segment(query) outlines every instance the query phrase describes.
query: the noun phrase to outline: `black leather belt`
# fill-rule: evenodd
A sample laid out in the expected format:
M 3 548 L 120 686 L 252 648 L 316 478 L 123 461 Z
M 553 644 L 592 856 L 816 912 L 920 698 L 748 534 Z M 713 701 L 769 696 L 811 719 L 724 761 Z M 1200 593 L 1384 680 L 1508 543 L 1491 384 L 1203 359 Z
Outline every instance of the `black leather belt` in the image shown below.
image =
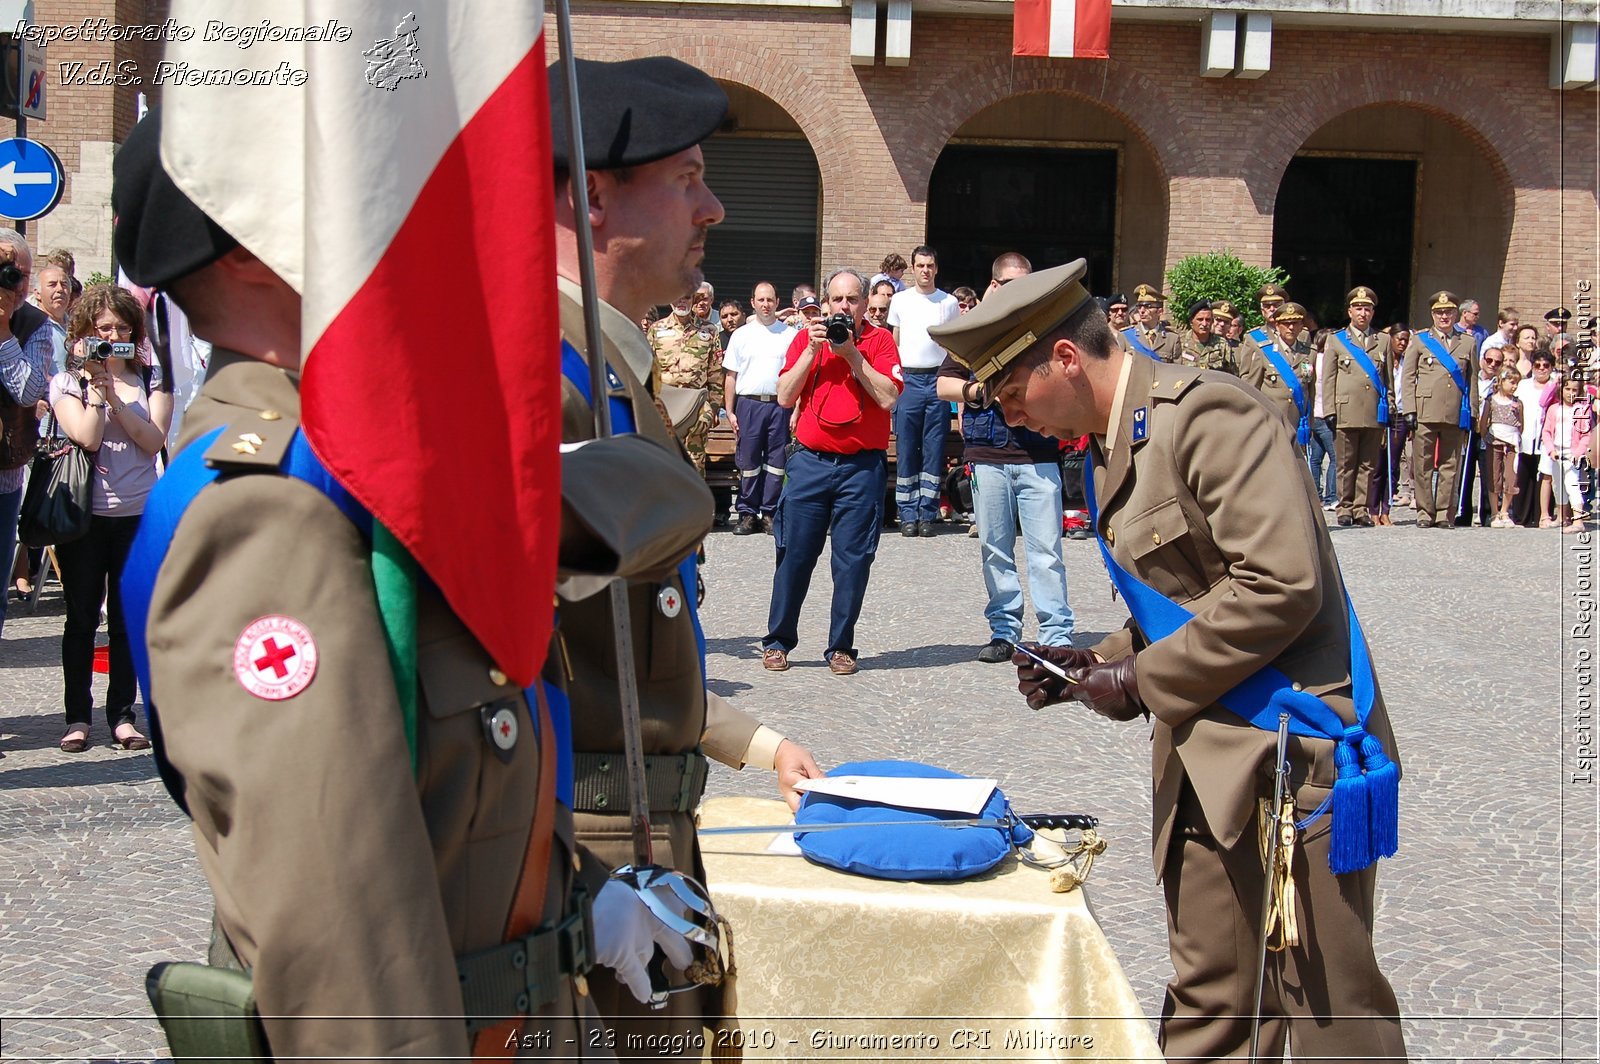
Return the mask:
M 698 803 L 703 792 L 707 773 L 707 763 L 699 749 L 684 755 L 645 755 L 646 787 L 652 812 L 691 812 Z M 621 753 L 574 753 L 573 758 L 574 782 L 573 810 L 577 812 L 628 814 L 628 799 L 625 760 Z
M 738 394 L 735 398 L 747 399 L 759 402 L 768 403 L 773 403 L 777 402 L 777 398 L 776 394 Z
M 474 1033 L 511 1017 L 532 1015 L 558 998 L 562 983 L 568 976 L 582 976 L 593 964 L 592 904 L 585 893 L 574 890 L 575 911 L 553 926 L 548 924 L 520 938 L 456 959 L 468 1032 Z

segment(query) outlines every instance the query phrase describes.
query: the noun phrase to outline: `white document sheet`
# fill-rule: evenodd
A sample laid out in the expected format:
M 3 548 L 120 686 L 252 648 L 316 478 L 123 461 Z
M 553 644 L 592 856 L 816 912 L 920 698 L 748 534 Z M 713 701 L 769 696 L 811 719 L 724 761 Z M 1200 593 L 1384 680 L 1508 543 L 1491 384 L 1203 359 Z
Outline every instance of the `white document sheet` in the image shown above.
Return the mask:
M 997 786 L 996 779 L 952 779 L 863 776 L 830 776 L 798 781 L 796 790 L 821 793 L 900 808 L 957 812 L 970 817 L 978 816 Z

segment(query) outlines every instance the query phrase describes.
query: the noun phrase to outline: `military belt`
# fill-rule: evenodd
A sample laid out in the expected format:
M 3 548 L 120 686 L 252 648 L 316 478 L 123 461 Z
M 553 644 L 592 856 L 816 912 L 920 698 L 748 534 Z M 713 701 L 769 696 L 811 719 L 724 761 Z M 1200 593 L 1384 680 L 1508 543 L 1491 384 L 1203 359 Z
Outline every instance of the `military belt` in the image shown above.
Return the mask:
M 690 813 L 699 802 L 707 775 L 707 763 L 699 749 L 683 755 L 645 755 L 646 787 L 652 812 Z M 626 814 L 628 808 L 627 783 L 625 763 L 622 753 L 575 753 L 573 758 L 574 776 L 574 795 L 573 808 L 575 812 Z
M 738 394 L 737 398 L 749 399 L 754 401 L 768 403 L 777 401 L 777 394 L 766 393 L 764 394 Z
M 553 926 L 547 925 L 517 939 L 456 959 L 469 1035 L 492 1026 L 508 1017 L 530 1015 L 557 1000 L 562 983 L 569 976 L 582 976 L 593 964 L 593 932 L 591 903 L 586 894 L 574 890 L 575 911 Z

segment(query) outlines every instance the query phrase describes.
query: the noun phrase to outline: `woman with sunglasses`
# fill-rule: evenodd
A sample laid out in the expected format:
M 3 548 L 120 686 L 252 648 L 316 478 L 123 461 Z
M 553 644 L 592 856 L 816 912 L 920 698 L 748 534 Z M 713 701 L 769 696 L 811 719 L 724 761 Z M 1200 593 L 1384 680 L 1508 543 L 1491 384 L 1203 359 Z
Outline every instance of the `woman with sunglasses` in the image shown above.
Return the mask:
M 1518 385 L 1515 394 L 1522 402 L 1526 415 L 1517 462 L 1517 492 L 1512 513 L 1513 522 L 1524 527 L 1535 528 L 1555 519 L 1549 505 L 1549 492 L 1541 493 L 1539 468 L 1542 449 L 1542 398 L 1553 378 L 1555 362 L 1554 356 L 1547 350 L 1539 349 L 1531 352 L 1530 372 Z M 1533 326 L 1523 326 L 1518 330 L 1517 341 L 1520 352 L 1526 332 Z
M 59 744 L 61 751 L 76 754 L 87 749 L 91 727 L 93 658 L 102 600 L 106 605 L 110 672 L 104 708 L 114 741 L 125 750 L 148 749 L 149 743 L 135 725 L 136 678 L 122 613 L 120 578 L 148 495 L 157 480 L 156 458 L 164 445 L 172 413 L 171 395 L 160 389 L 160 370 L 147 362 L 143 310 L 133 295 L 113 285 L 89 286 L 71 314 L 68 338 L 68 368 L 51 381 L 50 402 L 54 416 L 71 441 L 91 456 L 92 519 L 86 536 L 57 546 L 67 616 L 61 646 L 67 731 Z

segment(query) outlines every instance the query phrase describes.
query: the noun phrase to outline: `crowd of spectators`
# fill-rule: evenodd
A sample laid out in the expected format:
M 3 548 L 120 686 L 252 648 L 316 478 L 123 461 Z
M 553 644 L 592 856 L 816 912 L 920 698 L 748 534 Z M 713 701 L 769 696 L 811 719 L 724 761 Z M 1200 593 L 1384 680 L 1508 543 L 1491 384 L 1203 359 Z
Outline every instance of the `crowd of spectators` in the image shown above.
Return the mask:
M 889 253 L 868 280 L 852 269 L 834 274 L 822 291 L 798 284 L 784 303 L 772 281 L 756 285 L 748 304 L 729 298 L 716 305 L 727 373 L 725 423 L 733 433 L 737 482 L 732 501 L 735 534 L 774 533 L 779 559 L 763 659 L 770 670 L 784 670 L 798 638 L 799 607 L 824 535 L 834 533 L 835 597 L 825 658 L 837 674 L 856 671 L 853 629 L 880 528 L 898 528 L 904 538 L 930 538 L 942 524 L 961 522 L 977 540 L 992 638 L 978 653 L 981 661 L 1007 661 L 1004 649 L 1024 635 L 1019 564 L 1028 567 L 1041 643 L 1071 645 L 1072 621 L 1061 560 L 1061 538 L 1088 536 L 1081 489 L 1085 442 L 1037 438 L 963 402 L 962 379 L 926 330 L 975 308 L 984 294 L 969 285 L 939 288 L 937 251 L 921 245 L 908 256 Z M 1342 347 L 1331 347 L 1339 330 L 1321 326 L 1278 285 L 1257 293 L 1266 323 L 1262 332 L 1247 331 L 1243 314 L 1227 299 L 1202 300 L 1173 319 L 1157 286 L 1139 285 L 1133 299 L 1114 293 L 1099 301 L 1125 349 L 1240 374 L 1284 408 L 1324 508 L 1341 525 L 1392 525 L 1396 511 L 1419 506 L 1418 472 L 1425 469 L 1428 514 L 1417 513 L 1416 525 L 1506 527 L 1583 529 L 1589 517 L 1600 438 L 1594 431 L 1594 399 L 1564 307 L 1550 310 L 1540 327 L 1511 306 L 1498 309 L 1493 331 L 1482 324 L 1480 302 L 1439 293 L 1430 312 L 1433 335 L 1451 337 L 1450 351 L 1471 352 L 1473 415 L 1448 447 L 1405 401 L 1408 354 L 1418 373 L 1433 361 L 1416 353 L 1428 327 L 1395 320 L 1379 328 L 1370 288 L 1352 291 L 1351 331 L 1371 338 L 1372 368 L 1386 391 L 1386 411 L 1357 452 L 1351 427 L 1342 432 L 1327 385 Z M 846 347 L 871 374 L 892 347 L 894 397 L 875 388 L 839 354 Z M 984 293 L 1030 267 L 1013 252 L 998 259 Z M 829 343 L 826 321 L 840 311 L 854 316 L 853 344 Z M 842 277 L 860 282 L 866 295 L 857 312 L 827 287 Z M 1298 388 L 1283 382 L 1257 340 L 1281 348 Z M 946 437 L 958 416 L 964 444 L 961 458 L 947 458 Z M 886 469 L 892 455 L 893 480 L 880 491 L 868 467 Z M 830 464 L 826 478 L 809 468 L 820 460 Z M 1026 557 L 1015 556 L 1019 532 Z

